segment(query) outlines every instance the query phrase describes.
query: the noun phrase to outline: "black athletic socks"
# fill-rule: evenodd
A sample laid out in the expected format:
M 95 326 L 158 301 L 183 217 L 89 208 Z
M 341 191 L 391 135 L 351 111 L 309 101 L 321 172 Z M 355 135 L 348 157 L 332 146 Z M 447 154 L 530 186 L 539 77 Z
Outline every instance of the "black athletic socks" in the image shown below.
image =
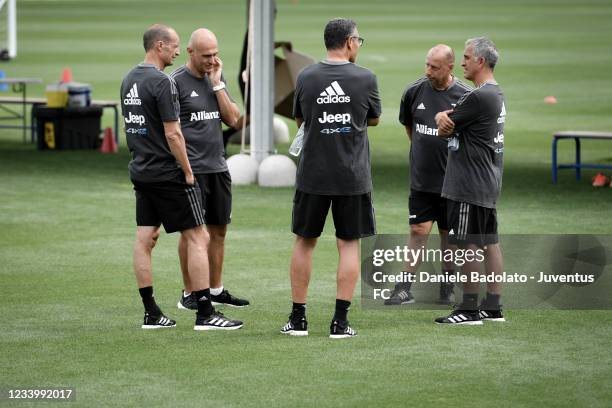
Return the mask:
M 139 288 L 139 292 L 145 309 L 145 312 L 153 316 L 161 316 L 161 311 L 155 301 L 153 294 L 153 289 L 152 285 L 147 287 Z
M 469 310 L 471 311 L 478 310 L 477 301 L 478 303 L 478 294 L 470 294 L 464 293 L 463 296 L 463 301 L 460 307 L 461 310 Z
M 198 291 L 193 292 L 197 301 L 197 315 L 202 316 L 210 316 L 214 311 L 211 300 L 210 289 L 206 288 Z
M 483 303 L 484 306 L 485 304 L 487 309 L 498 310 L 500 307 L 500 294 L 492 294 L 488 292 L 486 294 L 486 298 Z
M 306 304 L 304 303 L 296 303 L 294 302 L 292 306 L 292 311 L 291 313 L 292 319 L 298 320 L 305 317 L 306 309 Z
M 351 303 L 352 302 L 344 300 L 338 299 L 336 299 L 336 303 L 334 316 L 332 320 L 337 321 L 343 321 L 343 322 L 347 320 L 347 316 Z

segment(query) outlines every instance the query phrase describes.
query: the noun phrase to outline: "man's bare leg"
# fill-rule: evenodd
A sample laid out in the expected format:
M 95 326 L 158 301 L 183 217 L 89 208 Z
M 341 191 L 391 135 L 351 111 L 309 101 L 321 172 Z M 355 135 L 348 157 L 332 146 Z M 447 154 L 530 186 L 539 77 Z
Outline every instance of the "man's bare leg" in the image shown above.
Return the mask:
M 410 225 L 410 235 L 408 243 L 408 248 L 414 250 L 421 248 L 426 246 L 428 239 L 430 233 L 433 225 L 433 221 L 426 221 L 426 222 Z M 404 282 L 396 284 L 391 296 L 391 297 L 384 302 L 385 305 L 397 305 L 414 303 L 414 299 L 410 291 L 412 283 L 408 282 Z M 404 271 L 408 272 L 412 275 L 415 275 L 421 263 L 421 259 L 418 258 L 406 263 Z
M 492 283 L 487 283 L 487 290 L 486 297 L 482 303 L 480 314 L 481 318 L 485 320 L 496 321 L 505 321 L 500 302 L 502 287 L 501 282 L 494 282 Z M 492 274 L 496 276 L 503 274 L 503 257 L 500 245 L 498 243 L 487 245 L 485 255 L 485 271 L 488 275 Z
M 304 304 L 306 303 L 308 289 L 312 267 L 312 255 L 318 238 L 307 238 L 296 236 L 290 266 L 290 274 L 292 293 L 292 297 L 293 303 Z

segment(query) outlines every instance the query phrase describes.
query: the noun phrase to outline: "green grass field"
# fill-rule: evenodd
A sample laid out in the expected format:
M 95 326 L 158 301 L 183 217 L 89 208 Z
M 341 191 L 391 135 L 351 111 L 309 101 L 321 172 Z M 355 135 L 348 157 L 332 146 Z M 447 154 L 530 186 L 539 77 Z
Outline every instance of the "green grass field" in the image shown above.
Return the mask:
M 431 323 L 440 311 L 370 310 L 360 309 L 357 292 L 350 319 L 361 335 L 348 341 L 331 341 L 326 337 L 334 301 L 336 253 L 333 226 L 327 227 L 315 253 L 308 311 L 311 335 L 306 338 L 288 338 L 278 333 L 291 307 L 288 268 L 293 238 L 289 228 L 293 189 L 234 188 L 233 219 L 227 241 L 225 285 L 252 300 L 251 308 L 227 313 L 246 322 L 242 331 L 226 333 L 193 332 L 193 314 L 176 310 L 175 304 L 182 286 L 176 253 L 177 236 L 163 234 L 154 253 L 155 295 L 164 311 L 179 322 L 174 331 L 141 331 L 142 308 L 131 269 L 131 249 L 134 233 L 134 199 L 127 172 L 128 154 L 124 147 L 116 156 L 87 151 L 40 152 L 21 141 L 20 131 L 0 131 L 0 388 L 68 386 L 77 388 L 76 406 L 395 406 L 608 407 L 612 400 L 612 314 L 608 311 L 507 310 L 508 323 L 478 327 L 437 327 Z M 574 129 L 612 131 L 612 24 L 612 5 L 609 1 L 415 2 L 381 0 L 326 1 L 278 0 L 276 39 L 292 41 L 298 51 L 323 58 L 322 30 L 329 17 L 354 17 L 366 42 L 358 62 L 377 73 L 384 109 L 381 126 L 370 130 L 378 233 L 407 232 L 407 159 L 409 144 L 396 116 L 403 87 L 421 75 L 426 51 L 437 42 L 449 43 L 460 55 L 465 38 L 485 34 L 497 42 L 502 57 L 495 74 L 507 96 L 506 148 L 504 186 L 498 209 L 501 233 L 611 233 L 612 188 L 593 189 L 588 182 L 595 171 L 585 171 L 583 182 L 575 182 L 571 173 L 562 170 L 558 186 L 550 182 L 550 144 L 553 131 Z M 47 83 L 58 80 L 64 67 L 71 67 L 76 81 L 92 83 L 96 99 L 117 99 L 122 76 L 143 57 L 141 38 L 145 26 L 162 21 L 177 28 L 184 46 L 193 28 L 206 25 L 218 34 L 227 77 L 236 100 L 240 100 L 235 81 L 245 24 L 245 1 L 23 1 L 19 2 L 19 54 L 16 60 L 0 65 L 8 76 L 40 77 Z M 582 144 L 584 160 L 612 164 L 612 143 L 588 142 Z M 560 160 L 570 161 L 574 149 L 569 142 L 561 145 Z M 28 94 L 43 97 L 44 86 L 32 86 Z M 543 97 L 554 94 L 560 103 L 545 106 Z

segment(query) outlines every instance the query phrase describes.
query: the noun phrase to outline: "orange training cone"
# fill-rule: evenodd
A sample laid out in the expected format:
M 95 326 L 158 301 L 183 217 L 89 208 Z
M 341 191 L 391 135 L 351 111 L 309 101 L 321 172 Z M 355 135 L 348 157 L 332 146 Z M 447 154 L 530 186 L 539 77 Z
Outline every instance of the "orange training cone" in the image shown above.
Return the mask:
M 100 152 L 105 153 L 118 153 L 118 147 L 111 127 L 107 127 L 104 131 L 104 135 L 102 143 L 100 148 Z
M 71 68 L 67 67 L 66 69 L 65 67 L 62 73 L 62 81 L 63 83 L 67 83 L 72 81 L 72 73 Z

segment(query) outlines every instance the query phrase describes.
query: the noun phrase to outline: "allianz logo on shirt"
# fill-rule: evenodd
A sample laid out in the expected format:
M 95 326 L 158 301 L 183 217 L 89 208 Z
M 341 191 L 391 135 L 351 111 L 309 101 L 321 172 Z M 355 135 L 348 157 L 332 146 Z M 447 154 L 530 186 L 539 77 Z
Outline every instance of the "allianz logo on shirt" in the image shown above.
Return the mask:
M 415 131 L 419 133 L 425 135 L 429 135 L 438 136 L 438 129 L 436 128 L 432 128 L 426 125 L 418 123 L 416 123 L 415 126 Z
M 124 105 L 141 105 L 141 101 L 139 98 L 138 92 L 137 85 L 135 82 L 127 94 L 125 99 L 123 100 Z
M 194 112 L 191 113 L 190 120 L 191 122 L 196 121 L 219 119 L 220 115 L 218 111 L 211 112 L 207 112 L 203 110 L 202 111 Z
M 344 103 L 348 103 L 351 101 L 350 96 L 346 95 L 345 93 L 337 81 L 333 81 L 330 86 L 326 87 L 324 91 L 320 93 L 320 97 L 316 99 L 317 104 L 327 104 Z

